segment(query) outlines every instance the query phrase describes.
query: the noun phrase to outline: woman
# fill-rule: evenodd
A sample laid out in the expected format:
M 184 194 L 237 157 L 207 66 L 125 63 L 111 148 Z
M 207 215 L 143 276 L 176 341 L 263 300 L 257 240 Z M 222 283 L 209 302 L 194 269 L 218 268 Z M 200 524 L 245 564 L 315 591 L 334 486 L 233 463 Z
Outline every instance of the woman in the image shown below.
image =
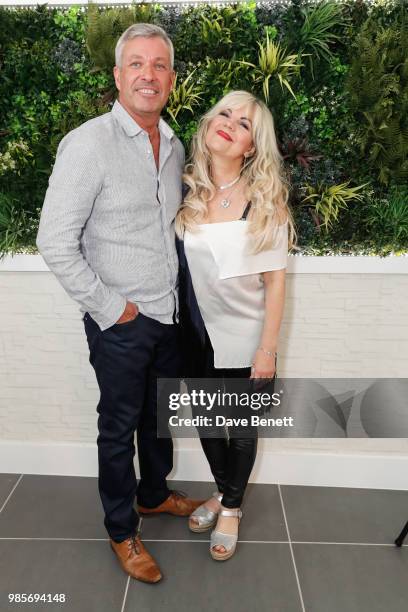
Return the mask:
M 192 143 L 191 158 L 184 175 L 186 191 L 183 204 L 176 218 L 180 267 L 180 321 L 188 353 L 184 375 L 200 377 L 272 379 L 276 371 L 276 350 L 283 309 L 288 246 L 292 246 L 296 236 L 292 217 L 287 205 L 288 191 L 282 176 L 282 159 L 277 146 L 272 115 L 264 103 L 248 92 L 234 90 L 225 96 L 202 117 Z M 201 443 L 219 491 L 193 512 L 189 520 L 189 529 L 199 533 L 217 525 L 211 536 L 210 553 L 215 560 L 226 560 L 234 554 L 238 537 L 238 526 L 242 514 L 240 507 L 256 456 L 257 438 L 205 437 L 200 435 Z

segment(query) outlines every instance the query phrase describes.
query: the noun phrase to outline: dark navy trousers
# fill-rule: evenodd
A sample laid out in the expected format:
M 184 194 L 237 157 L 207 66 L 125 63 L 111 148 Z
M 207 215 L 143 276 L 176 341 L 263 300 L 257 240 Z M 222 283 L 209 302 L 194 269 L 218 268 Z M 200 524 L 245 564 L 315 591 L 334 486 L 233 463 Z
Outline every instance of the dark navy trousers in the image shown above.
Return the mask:
M 157 377 L 172 378 L 180 375 L 179 325 L 175 324 L 163 324 L 140 313 L 132 321 L 114 325 L 103 331 L 87 312 L 83 318 L 90 354 L 89 360 L 95 371 L 100 393 L 100 400 L 97 407 L 98 417 L 98 435 L 97 439 L 99 472 L 98 487 L 105 514 L 104 523 L 110 537 L 118 543 L 134 534 L 140 519 L 134 507 L 135 497 L 140 505 L 152 508 L 162 503 L 170 494 L 165 478 L 173 468 L 173 444 L 171 438 L 157 438 Z M 134 435 L 137 431 L 137 444 L 141 480 L 137 483 L 133 461 L 135 453 Z

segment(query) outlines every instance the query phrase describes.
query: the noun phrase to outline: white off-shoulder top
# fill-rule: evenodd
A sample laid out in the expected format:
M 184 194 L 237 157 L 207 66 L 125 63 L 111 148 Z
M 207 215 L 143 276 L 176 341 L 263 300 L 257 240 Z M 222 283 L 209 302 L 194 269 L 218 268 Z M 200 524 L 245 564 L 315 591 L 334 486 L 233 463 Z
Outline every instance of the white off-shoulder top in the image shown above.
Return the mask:
M 214 368 L 241 368 L 251 366 L 261 338 L 265 314 L 264 299 L 264 287 L 261 273 L 286 268 L 287 264 L 288 238 L 288 221 L 278 227 L 276 247 L 256 254 L 249 254 L 248 222 L 244 219 L 234 221 L 198 225 L 198 232 L 185 231 L 184 240 L 184 248 L 198 305 L 214 350 Z

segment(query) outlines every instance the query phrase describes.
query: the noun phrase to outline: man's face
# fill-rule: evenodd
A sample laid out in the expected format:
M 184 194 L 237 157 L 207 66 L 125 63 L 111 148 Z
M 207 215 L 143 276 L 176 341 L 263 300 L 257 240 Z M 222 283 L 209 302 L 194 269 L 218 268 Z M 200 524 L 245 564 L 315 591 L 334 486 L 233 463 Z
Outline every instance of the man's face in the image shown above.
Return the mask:
M 159 115 L 166 103 L 174 82 L 175 74 L 170 65 L 170 51 L 164 40 L 159 37 L 137 37 L 126 42 L 122 50 L 122 64 L 121 68 L 114 66 L 114 75 L 117 88 L 120 92 L 119 99 L 127 110 L 137 115 Z

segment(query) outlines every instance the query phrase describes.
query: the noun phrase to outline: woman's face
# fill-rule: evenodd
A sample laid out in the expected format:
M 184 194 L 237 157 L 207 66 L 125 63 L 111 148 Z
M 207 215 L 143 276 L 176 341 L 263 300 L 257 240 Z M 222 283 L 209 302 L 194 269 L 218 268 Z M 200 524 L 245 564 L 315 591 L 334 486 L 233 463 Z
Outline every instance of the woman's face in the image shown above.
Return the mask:
M 253 114 L 252 110 L 246 106 L 233 109 L 229 108 L 221 109 L 219 112 L 209 123 L 205 142 L 210 152 L 232 159 L 242 158 L 245 153 L 254 153 L 252 134 L 252 128 Z

